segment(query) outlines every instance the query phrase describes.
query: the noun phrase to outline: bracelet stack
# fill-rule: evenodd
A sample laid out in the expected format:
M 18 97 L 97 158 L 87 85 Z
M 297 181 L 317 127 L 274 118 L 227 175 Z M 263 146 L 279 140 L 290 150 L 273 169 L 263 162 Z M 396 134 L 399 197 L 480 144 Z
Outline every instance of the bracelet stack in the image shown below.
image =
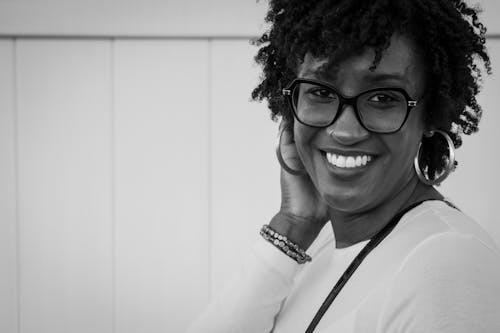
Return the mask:
M 303 264 L 309 261 L 311 261 L 311 257 L 301 248 L 296 244 L 289 240 L 287 237 L 280 234 L 275 231 L 268 225 L 263 225 L 260 232 L 263 238 L 271 243 L 280 250 L 298 263 Z

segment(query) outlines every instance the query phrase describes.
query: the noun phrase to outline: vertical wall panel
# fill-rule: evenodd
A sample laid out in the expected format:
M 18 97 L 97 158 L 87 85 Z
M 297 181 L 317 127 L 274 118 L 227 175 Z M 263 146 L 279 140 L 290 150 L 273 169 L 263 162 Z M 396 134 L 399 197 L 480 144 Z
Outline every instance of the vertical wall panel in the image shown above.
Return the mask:
M 182 332 L 195 314 L 199 312 L 209 298 L 209 267 L 210 261 L 209 236 L 210 232 L 209 197 L 209 92 L 208 41 L 127 41 L 116 41 L 115 50 L 116 187 L 117 247 L 117 328 L 119 333 L 154 332 Z
M 500 166 L 499 132 L 498 128 L 500 121 L 499 103 L 498 98 L 500 90 L 500 39 L 489 39 L 488 43 L 493 69 L 493 75 L 485 77 L 483 90 L 480 94 L 478 100 L 483 109 L 483 117 L 480 123 L 479 132 L 470 136 L 463 136 L 463 146 L 456 151 L 457 158 L 459 165 L 456 171 L 441 186 L 443 192 L 451 198 L 466 213 L 471 216 L 487 229 L 500 246 L 500 226 L 498 218 L 498 190 L 500 186 L 500 178 L 499 174 Z
M 213 222 L 212 233 L 213 254 L 212 258 L 213 276 L 212 291 L 216 293 L 224 285 L 241 263 L 241 258 L 247 254 L 258 234 L 261 225 L 268 223 L 272 216 L 278 212 L 280 201 L 279 166 L 275 157 L 274 148 L 278 125 L 270 120 L 268 108 L 265 103 L 250 102 L 250 95 L 258 80 L 258 69 L 252 60 L 257 48 L 249 45 L 248 41 L 214 41 L 212 56 L 212 138 L 213 142 L 212 155 L 212 200 L 213 206 L 212 218 Z
M 84 333 L 93 332 L 106 333 L 112 331 L 112 233 L 110 171 L 110 47 L 107 41 L 35 40 L 18 41 L 17 54 L 17 77 L 19 153 L 20 285 L 21 333 Z
M 13 40 L 0 40 L 0 88 L 0 332 L 11 333 L 17 332 L 17 292 L 18 288 L 17 279 L 17 226 L 16 217 L 15 146 L 15 121 L 14 98 L 14 73 Z

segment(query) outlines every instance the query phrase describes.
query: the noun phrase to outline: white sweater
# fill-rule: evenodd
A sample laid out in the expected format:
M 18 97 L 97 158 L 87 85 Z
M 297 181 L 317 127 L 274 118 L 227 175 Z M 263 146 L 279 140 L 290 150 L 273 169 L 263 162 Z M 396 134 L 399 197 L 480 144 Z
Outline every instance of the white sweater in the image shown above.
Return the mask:
M 392 232 L 365 259 L 341 291 L 316 328 L 316 333 L 335 332 L 348 333 L 375 332 L 379 333 L 488 332 L 500 332 L 500 253 L 494 242 L 478 224 L 462 213 L 439 201 L 427 201 L 406 214 Z M 188 330 L 189 333 L 262 333 L 266 332 L 283 333 L 304 332 L 320 306 L 346 268 L 368 241 L 364 241 L 342 249 L 335 248 L 334 236 L 328 223 L 309 250 L 313 260 L 305 265 L 299 265 L 266 241 L 258 240 L 239 274 L 223 292 L 217 296 Z

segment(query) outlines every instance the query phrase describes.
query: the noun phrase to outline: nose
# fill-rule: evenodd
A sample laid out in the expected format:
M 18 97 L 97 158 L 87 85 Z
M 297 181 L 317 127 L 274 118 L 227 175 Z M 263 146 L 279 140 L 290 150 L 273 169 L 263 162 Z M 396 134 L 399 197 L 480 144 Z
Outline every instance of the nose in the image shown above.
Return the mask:
M 360 123 L 355 113 L 353 106 L 349 105 L 344 105 L 339 114 L 335 122 L 326 129 L 329 134 L 330 132 L 331 137 L 339 143 L 343 145 L 353 145 L 366 139 L 370 136 L 370 132 L 367 131 Z

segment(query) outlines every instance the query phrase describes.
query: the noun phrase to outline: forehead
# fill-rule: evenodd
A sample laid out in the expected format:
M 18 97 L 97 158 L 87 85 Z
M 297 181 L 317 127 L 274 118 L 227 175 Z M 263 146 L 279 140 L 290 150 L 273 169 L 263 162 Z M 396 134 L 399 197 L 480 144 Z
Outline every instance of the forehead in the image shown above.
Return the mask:
M 406 37 L 395 33 L 391 38 L 389 47 L 383 51 L 381 59 L 375 70 L 371 70 L 375 56 L 375 51 L 372 49 L 368 49 L 341 60 L 333 66 L 328 66 L 328 58 L 314 58 L 310 54 L 306 54 L 303 62 L 299 65 L 298 72 L 298 77 L 306 77 L 315 78 L 331 82 L 337 85 L 352 82 L 361 82 L 364 84 L 372 82 L 388 82 L 393 81 L 403 85 L 407 88 L 414 91 L 418 91 L 424 80 L 424 68 L 422 58 L 419 54 L 413 41 Z

